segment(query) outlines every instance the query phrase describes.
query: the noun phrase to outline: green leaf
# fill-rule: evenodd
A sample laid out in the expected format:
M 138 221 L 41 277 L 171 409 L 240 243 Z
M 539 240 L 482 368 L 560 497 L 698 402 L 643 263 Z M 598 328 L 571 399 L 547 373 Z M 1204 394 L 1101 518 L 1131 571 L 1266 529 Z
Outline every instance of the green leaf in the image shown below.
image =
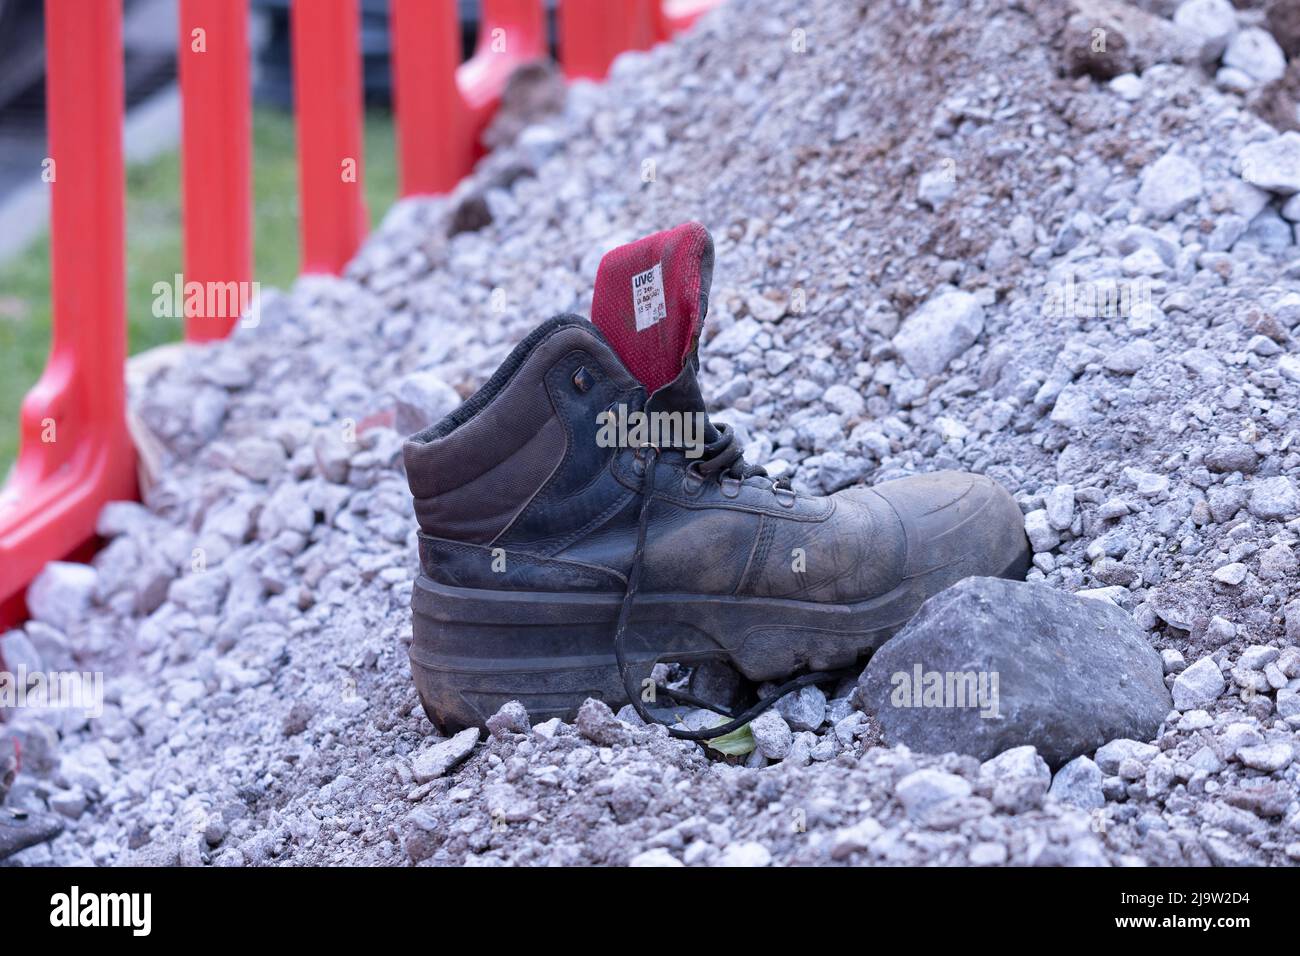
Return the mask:
M 742 756 L 751 752 L 755 749 L 756 745 L 751 733 L 749 723 L 723 736 L 707 740 L 707 744 L 710 748 L 731 756 Z

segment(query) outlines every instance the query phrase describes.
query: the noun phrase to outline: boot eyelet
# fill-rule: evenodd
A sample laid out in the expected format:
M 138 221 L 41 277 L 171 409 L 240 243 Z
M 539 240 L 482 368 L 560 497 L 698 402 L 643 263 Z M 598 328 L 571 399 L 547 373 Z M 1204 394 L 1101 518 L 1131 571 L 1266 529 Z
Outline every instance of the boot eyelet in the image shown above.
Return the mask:
M 720 489 L 724 497 L 733 499 L 738 497 L 740 493 L 742 483 L 740 480 L 732 478 L 724 478 L 720 480 Z
M 692 495 L 698 494 L 702 488 L 705 480 L 696 467 L 696 463 L 693 462 L 688 465 L 683 474 L 683 487 L 685 492 Z
M 785 508 L 793 508 L 797 499 L 797 493 L 791 489 L 782 488 L 773 483 L 773 492 L 781 506 Z
M 587 370 L 585 366 L 580 366 L 575 372 L 572 379 L 573 384 L 576 390 L 581 393 L 587 393 L 595 383 L 595 377 Z
M 642 454 L 641 447 L 633 448 L 632 457 L 632 469 L 635 475 L 639 477 L 644 475 L 646 468 L 646 464 Z

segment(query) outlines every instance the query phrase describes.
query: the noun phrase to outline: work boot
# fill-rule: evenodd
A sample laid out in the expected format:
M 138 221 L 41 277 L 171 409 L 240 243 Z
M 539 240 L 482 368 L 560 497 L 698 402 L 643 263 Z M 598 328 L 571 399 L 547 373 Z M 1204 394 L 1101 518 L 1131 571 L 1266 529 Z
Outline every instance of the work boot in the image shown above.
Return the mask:
M 697 379 L 699 337 L 707 309 L 713 262 L 712 241 L 703 226 L 691 222 L 613 250 L 600 263 L 590 321 L 575 315 L 557 315 L 523 339 L 485 385 L 449 416 L 406 441 L 405 463 L 418 520 L 421 570 L 413 589 L 414 634 L 409 657 L 428 717 L 445 731 L 481 724 L 503 704 L 517 698 L 534 720 L 571 716 L 588 696 L 617 707 L 630 701 L 645 718 L 682 695 L 654 685 L 649 676 L 654 663 L 722 661 L 753 682 L 787 680 L 779 694 L 851 667 L 909 620 L 926 598 L 970 575 L 1022 578 L 1030 559 L 1020 511 L 1008 492 L 984 476 L 944 470 L 822 496 L 800 494 L 744 460 L 734 430 L 708 421 Z M 777 695 L 740 714 L 715 706 L 732 723 L 681 736 L 700 740 L 741 724 Z

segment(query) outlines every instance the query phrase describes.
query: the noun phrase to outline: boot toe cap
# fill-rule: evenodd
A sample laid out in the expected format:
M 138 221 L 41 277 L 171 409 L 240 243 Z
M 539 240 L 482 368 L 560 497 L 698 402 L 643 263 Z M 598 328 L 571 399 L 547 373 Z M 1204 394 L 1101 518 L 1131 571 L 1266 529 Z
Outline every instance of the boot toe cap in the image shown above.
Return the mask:
M 905 578 L 934 577 L 934 587 L 925 589 L 931 594 L 967 576 L 992 576 L 1022 578 L 1028 568 L 1030 553 L 1020 509 L 1013 498 L 1000 484 L 984 476 L 952 471 L 941 471 L 887 482 L 874 488 L 893 508 L 903 525 L 907 540 Z

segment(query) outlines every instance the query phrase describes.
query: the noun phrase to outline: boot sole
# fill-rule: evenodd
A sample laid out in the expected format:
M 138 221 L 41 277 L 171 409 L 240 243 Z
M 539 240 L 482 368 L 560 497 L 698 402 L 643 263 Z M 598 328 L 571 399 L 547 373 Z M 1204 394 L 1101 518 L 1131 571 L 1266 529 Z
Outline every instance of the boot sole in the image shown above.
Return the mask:
M 568 720 L 589 696 L 616 708 L 627 702 L 611 643 L 623 595 L 611 593 L 563 593 L 469 589 L 440 584 L 421 574 L 413 584 L 413 639 L 409 656 L 421 702 L 431 721 L 445 733 L 480 725 L 508 701 L 520 700 L 535 723 L 556 717 Z M 640 680 L 655 662 L 723 661 L 754 682 L 784 678 L 803 670 L 830 670 L 850 666 L 901 628 L 928 597 L 966 575 L 953 576 L 941 569 L 905 582 L 884 595 L 855 604 L 825 604 L 786 599 L 655 593 L 638 595 L 624 646 Z M 998 576 L 1023 579 L 1030 559 L 1026 546 L 1014 555 Z

